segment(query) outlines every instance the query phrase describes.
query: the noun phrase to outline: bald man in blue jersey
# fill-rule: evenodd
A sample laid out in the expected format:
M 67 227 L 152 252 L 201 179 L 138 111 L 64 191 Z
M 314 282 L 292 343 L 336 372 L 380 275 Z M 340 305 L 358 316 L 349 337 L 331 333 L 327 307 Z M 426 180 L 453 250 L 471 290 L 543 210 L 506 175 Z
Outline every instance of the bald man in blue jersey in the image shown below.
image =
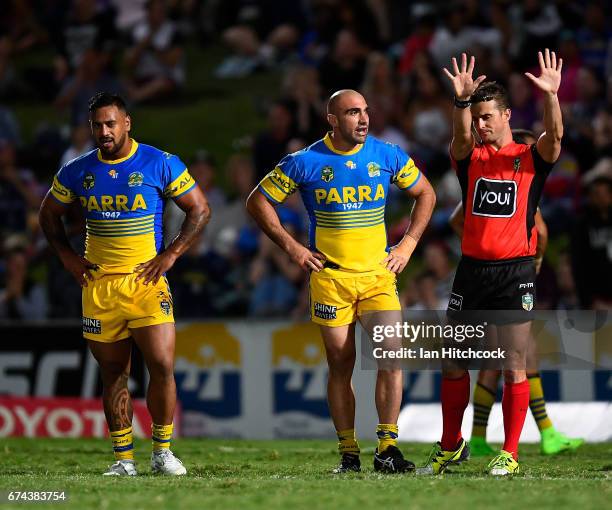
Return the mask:
M 311 271 L 310 282 L 311 320 L 320 326 L 329 368 L 328 397 L 330 412 L 337 432 L 341 462 L 334 472 L 360 471 L 359 447 L 354 429 L 355 401 L 351 380 L 356 357 L 355 326 L 358 319 L 368 333 L 374 324 L 394 324 L 402 320 L 395 276 L 404 269 L 429 220 L 435 201 L 435 195 L 429 183 L 408 155 L 397 146 L 368 137 L 369 120 L 367 103 L 361 94 L 352 90 L 341 90 L 332 95 L 328 103 L 327 118 L 332 130 L 322 139 L 303 150 L 286 156 L 261 182 L 248 198 L 247 207 L 264 232 L 304 269 Z M 375 397 L 379 420 L 376 432 L 378 440 L 373 466 L 377 471 L 394 473 L 412 471 L 415 465 L 404 458 L 397 445 L 398 432 L 397 423 L 402 395 L 402 373 L 399 367 L 379 365 Z M 386 203 L 391 183 L 416 200 L 410 226 L 401 241 L 393 247 L 388 247 L 385 223 Z M 310 247 L 303 246 L 282 227 L 274 207 L 296 191 L 300 193 L 310 218 Z M 401 339 L 393 338 L 388 345 L 397 348 Z

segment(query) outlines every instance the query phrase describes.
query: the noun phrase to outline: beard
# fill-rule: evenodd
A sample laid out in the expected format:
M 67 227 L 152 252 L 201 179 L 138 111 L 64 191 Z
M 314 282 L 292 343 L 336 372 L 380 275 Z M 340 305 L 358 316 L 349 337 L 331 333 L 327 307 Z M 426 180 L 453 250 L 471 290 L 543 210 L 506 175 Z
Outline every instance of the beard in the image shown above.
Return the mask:
M 340 133 L 344 141 L 355 145 L 364 143 L 368 133 L 367 131 L 364 135 L 360 135 L 356 133 L 354 129 L 347 130 L 341 129 Z
M 124 134 L 118 141 L 114 141 L 110 149 L 105 149 L 102 141 L 98 140 L 98 147 L 105 159 L 112 160 L 112 156 L 116 155 L 124 145 L 126 143 L 128 134 L 124 132 Z

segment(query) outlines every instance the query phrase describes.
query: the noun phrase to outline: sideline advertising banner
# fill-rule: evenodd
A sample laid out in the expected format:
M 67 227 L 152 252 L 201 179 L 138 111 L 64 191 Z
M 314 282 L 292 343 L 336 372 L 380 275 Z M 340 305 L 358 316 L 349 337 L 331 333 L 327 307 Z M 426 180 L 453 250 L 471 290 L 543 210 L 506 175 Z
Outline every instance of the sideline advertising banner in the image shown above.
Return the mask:
M 182 411 L 180 431 L 183 436 L 261 439 L 335 437 L 326 399 L 327 365 L 318 327 L 308 322 L 271 321 L 228 321 L 220 323 L 184 322 L 177 324 L 175 376 L 178 396 Z M 88 351 L 77 324 L 47 324 L 42 327 L 33 326 L 1 327 L 3 341 L 0 347 L 0 394 L 5 398 L 17 397 L 24 399 L 4 407 L 14 424 L 10 427 L 0 415 L 0 430 L 32 430 L 32 420 L 20 426 L 16 406 L 21 404 L 26 421 L 32 412 L 42 413 L 39 421 L 56 428 L 57 412 L 52 414 L 54 407 L 24 408 L 24 403 L 36 398 L 52 398 L 65 397 L 85 399 L 81 408 L 73 402 L 68 407 L 78 414 L 81 425 L 69 424 L 68 430 L 94 434 L 100 429 L 102 404 L 92 404 L 102 395 L 97 364 Z M 562 406 L 593 402 L 607 406 L 612 399 L 612 372 L 609 368 L 610 354 L 601 341 L 602 331 L 571 328 L 572 321 L 561 318 L 556 322 L 548 320 L 538 335 L 543 337 L 542 346 L 541 373 L 547 401 Z M 412 416 L 402 427 L 401 440 L 430 440 L 410 436 L 415 415 L 427 415 L 432 424 L 427 430 L 434 431 L 440 418 L 439 405 L 440 373 L 437 369 L 405 366 L 402 416 Z M 353 379 L 357 402 L 357 427 L 361 430 L 373 430 L 377 422 L 374 400 L 376 371 L 371 362 L 376 342 L 370 342 L 366 334 L 357 333 L 358 360 Z M 134 399 L 144 398 L 148 378 L 139 353 L 134 349 L 129 386 Z M 586 406 L 578 411 L 597 420 L 608 412 Z M 597 362 L 575 361 L 588 358 L 589 352 L 595 352 Z M 555 368 L 567 359 L 573 360 L 569 367 Z M 76 421 L 69 410 L 63 419 Z

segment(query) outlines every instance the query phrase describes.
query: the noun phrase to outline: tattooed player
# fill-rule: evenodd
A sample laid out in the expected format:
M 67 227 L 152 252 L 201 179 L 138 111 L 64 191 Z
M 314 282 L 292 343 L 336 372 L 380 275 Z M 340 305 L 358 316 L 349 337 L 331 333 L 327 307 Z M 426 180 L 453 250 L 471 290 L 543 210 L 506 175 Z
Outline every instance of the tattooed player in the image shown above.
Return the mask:
M 150 374 L 147 402 L 152 419 L 153 454 L 150 461 L 153 472 L 170 475 L 183 475 L 187 470 L 170 450 L 176 394 L 174 374 L 175 331 L 171 296 L 165 274 L 185 251 L 210 218 L 210 211 L 205 197 L 179 158 L 150 146 L 139 144 L 129 136 L 131 120 L 122 97 L 101 92 L 92 98 L 89 105 L 91 129 L 98 148 L 68 163 L 59 170 L 40 210 L 40 225 L 66 268 L 83 286 L 83 334 L 101 369 L 104 409 L 110 432 L 116 461 L 105 475 L 136 475 L 132 435 L 132 407 L 127 384 L 133 340 L 141 351 Z M 68 242 L 61 218 L 69 204 L 78 199 L 86 216 L 87 226 L 85 256 L 77 254 Z M 177 237 L 164 250 L 162 232 L 162 214 L 165 201 L 172 198 L 187 215 Z

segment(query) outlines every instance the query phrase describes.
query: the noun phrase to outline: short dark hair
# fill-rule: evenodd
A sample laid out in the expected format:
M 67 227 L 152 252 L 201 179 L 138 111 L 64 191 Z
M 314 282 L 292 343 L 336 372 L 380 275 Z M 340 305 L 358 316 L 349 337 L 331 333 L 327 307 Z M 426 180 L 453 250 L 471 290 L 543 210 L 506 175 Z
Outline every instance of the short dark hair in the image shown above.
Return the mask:
M 90 98 L 88 105 L 88 109 L 91 114 L 100 108 L 110 106 L 116 106 L 120 110 L 127 113 L 127 107 L 124 99 L 119 95 L 115 93 L 103 92 L 99 92 Z
M 478 87 L 471 97 L 472 104 L 494 100 L 495 100 L 499 109 L 504 110 L 510 108 L 509 103 L 508 94 L 505 88 L 500 84 L 494 81 L 487 82 L 482 82 Z

